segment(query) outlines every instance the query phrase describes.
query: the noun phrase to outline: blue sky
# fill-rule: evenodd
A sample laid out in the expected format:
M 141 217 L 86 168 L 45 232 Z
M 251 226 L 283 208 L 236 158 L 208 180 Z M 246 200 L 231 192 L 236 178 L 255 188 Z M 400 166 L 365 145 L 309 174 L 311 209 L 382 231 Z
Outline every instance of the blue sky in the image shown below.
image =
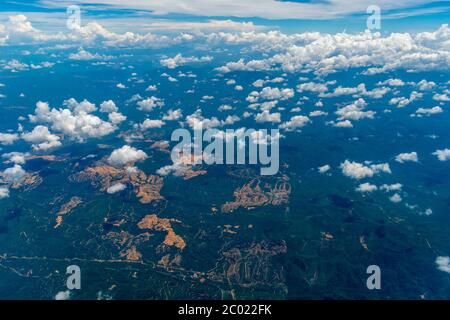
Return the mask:
M 258 5 L 248 0 L 166 0 L 162 1 L 148 0 L 133 0 L 129 1 L 109 0 L 84 0 L 80 1 L 38 0 L 27 1 L 19 0 L 5 0 L 0 5 L 0 21 L 5 20 L 8 14 L 19 13 L 24 13 L 34 20 L 34 24 L 49 27 L 62 27 L 65 22 L 67 6 L 74 4 L 81 5 L 83 12 L 83 18 L 88 21 L 95 20 L 111 27 L 124 28 L 135 30 L 147 23 L 155 21 L 188 22 L 200 22 L 212 19 L 229 19 L 240 22 L 245 21 L 275 29 L 279 29 L 285 32 L 320 31 L 326 32 L 353 31 L 360 31 L 365 29 L 366 9 L 371 4 L 379 5 L 382 11 L 382 27 L 384 32 L 399 31 L 413 31 L 434 30 L 443 24 L 448 23 L 450 15 L 450 6 L 447 1 L 426 1 L 422 0 L 406 1 L 355 1 L 343 0 L 331 1 L 321 0 L 299 1 L 301 0 L 288 1 L 266 0 L 258 1 Z

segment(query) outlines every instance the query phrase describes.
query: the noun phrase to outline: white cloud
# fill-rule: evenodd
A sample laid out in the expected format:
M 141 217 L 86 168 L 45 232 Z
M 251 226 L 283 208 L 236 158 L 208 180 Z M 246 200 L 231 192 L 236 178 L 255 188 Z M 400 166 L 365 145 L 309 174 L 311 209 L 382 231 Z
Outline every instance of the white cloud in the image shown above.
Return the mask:
M 164 115 L 162 119 L 166 121 L 173 121 L 181 119 L 183 115 L 181 109 L 178 109 L 174 110 L 170 109 L 167 113 L 168 114 Z
M 372 111 L 363 111 L 367 104 L 364 100 L 365 99 L 358 99 L 358 100 L 351 104 L 339 109 L 335 112 L 338 116 L 338 120 L 342 121 L 345 120 L 351 120 L 356 121 L 367 118 L 369 119 L 373 119 L 376 112 Z
M 312 111 L 309 113 L 309 117 L 315 117 L 328 115 L 328 113 L 320 110 L 314 110 L 316 111 Z
M 76 103 L 71 99 L 66 101 L 66 104 L 72 109 L 50 109 L 48 103 L 42 102 L 39 101 L 36 105 L 35 114 L 29 116 L 31 122 L 37 122 L 50 123 L 53 130 L 64 134 L 81 142 L 89 138 L 96 138 L 105 136 L 113 132 L 117 128 L 112 124 L 103 120 L 96 116 L 89 114 L 95 107 L 91 103 L 84 101 L 81 103 Z
M 436 263 L 438 270 L 448 273 L 450 273 L 450 257 L 446 256 L 438 256 L 436 259 L 435 263 Z
M 108 114 L 108 119 L 111 123 L 116 124 L 118 124 L 126 120 L 128 118 L 121 113 L 117 112 L 112 112 Z
M 107 160 L 110 165 L 117 166 L 122 166 L 128 164 L 132 164 L 139 161 L 143 161 L 148 158 L 147 154 L 143 151 L 135 148 L 128 145 L 122 147 L 113 151 Z
M 326 173 L 327 172 L 331 169 L 331 166 L 327 164 L 328 165 L 325 165 L 318 167 L 318 172 L 322 174 Z
M 89 22 L 85 25 L 72 30 L 69 33 L 57 32 L 46 33 L 34 27 L 25 15 L 19 15 L 9 16 L 9 20 L 3 33 L 6 32 L 6 38 L 2 36 L 1 40 L 3 44 L 27 44 L 47 42 L 63 42 L 79 44 L 90 46 L 97 44 L 101 46 L 112 47 L 121 47 L 125 46 L 134 47 L 148 47 L 157 48 L 193 40 L 193 36 L 184 34 L 171 37 L 163 35 L 159 36 L 151 33 L 141 34 L 134 33 L 129 31 L 122 34 L 113 32 L 107 29 L 97 22 Z
M 279 126 L 282 129 L 286 129 L 287 131 L 291 131 L 303 127 L 311 121 L 307 116 L 298 115 L 296 116 L 291 117 L 289 121 L 285 122 Z
M 99 54 L 97 53 L 93 54 L 87 51 L 82 48 L 80 48 L 78 52 L 70 54 L 69 57 L 70 60 L 86 61 L 93 60 L 109 60 L 113 58 L 112 56 L 108 56 Z
M 360 184 L 356 189 L 357 192 L 366 193 L 372 192 L 378 190 L 378 187 L 375 185 L 368 183 L 362 183 L 364 184 Z
M 335 34 L 306 33 L 290 36 L 281 36 L 274 40 L 266 34 L 263 41 L 269 41 L 266 47 L 275 47 L 283 53 L 277 53 L 271 57 L 258 60 L 253 60 L 246 62 L 242 59 L 236 62 L 230 62 L 216 70 L 223 72 L 227 72 L 240 70 L 245 71 L 263 71 L 280 69 L 286 72 L 309 71 L 319 76 L 323 76 L 350 68 L 367 68 L 362 74 L 371 75 L 401 69 L 412 72 L 435 70 L 443 70 L 447 68 L 450 54 L 448 46 L 449 32 L 449 25 L 442 25 L 439 29 L 433 32 L 426 32 L 414 34 L 406 33 L 393 33 L 383 36 L 379 33 L 366 31 L 358 34 L 339 33 Z M 262 42 L 263 37 L 259 34 L 245 35 L 247 42 Z M 378 92 L 375 96 L 380 96 L 383 92 Z M 240 42 L 234 38 L 233 42 Z M 376 94 L 372 91 L 371 96 Z
M 122 191 L 126 189 L 126 185 L 121 183 L 115 183 L 106 190 L 108 194 L 113 194 Z
M 75 113 L 77 113 L 77 114 L 82 112 L 89 113 L 96 111 L 97 109 L 95 105 L 87 100 L 86 99 L 81 102 L 79 102 L 75 99 L 74 98 L 70 98 L 70 99 L 63 101 L 63 105 L 68 107 L 70 109 Z
M 335 122 L 331 122 L 332 125 L 336 127 L 347 128 L 352 128 L 353 126 L 352 122 L 348 120 L 344 120 L 344 121 Z
M 318 93 L 323 93 L 327 91 L 328 91 L 327 83 L 320 83 L 308 82 L 306 83 L 298 84 L 297 89 L 299 92 L 303 92 L 308 91 Z
M 432 81 L 428 81 L 424 79 L 423 79 L 416 84 L 419 86 L 420 91 L 425 91 L 433 89 L 436 85 L 436 83 Z
M 20 138 L 19 137 L 18 135 L 14 133 L 15 134 L 7 133 L 0 133 L 0 143 L 3 145 L 11 145 L 16 141 Z
M 140 126 L 142 130 L 145 130 L 155 128 L 160 128 L 165 124 L 164 122 L 160 120 L 156 120 L 146 119 Z
M 422 114 L 427 115 L 438 114 L 443 112 L 443 109 L 441 107 L 437 106 L 430 108 L 419 108 L 416 110 L 416 114 Z
M 390 201 L 394 203 L 398 203 L 402 201 L 402 197 L 397 193 L 396 193 L 390 197 L 389 198 Z
M 416 152 L 412 152 L 408 153 L 404 153 L 398 154 L 395 158 L 396 161 L 400 163 L 409 162 L 418 162 L 418 156 Z
M 224 124 L 231 125 L 241 120 L 240 119 L 238 116 L 234 115 L 230 115 L 228 116 L 227 116 L 225 120 L 223 122 Z
M 402 108 L 408 105 L 417 99 L 422 98 L 423 94 L 415 91 L 411 92 L 411 93 L 409 98 L 401 97 L 392 98 L 389 102 L 390 105 L 397 105 L 398 108 Z
M 387 191 L 385 192 L 396 191 L 400 191 L 402 188 L 403 187 L 402 184 L 398 183 L 397 183 L 389 185 L 385 184 L 384 184 L 380 186 L 380 190 Z
M 0 187 L 0 199 L 6 198 L 10 196 L 9 195 L 10 193 L 8 188 L 6 187 Z
M 220 107 L 219 105 L 218 111 L 226 111 L 235 109 L 232 107 L 234 106 L 227 105 L 221 105 Z
M 269 100 L 286 100 L 292 98 L 294 95 L 294 90 L 289 88 L 279 89 L 280 88 L 265 87 L 259 92 L 255 91 L 251 92 L 247 98 L 247 101 L 252 102 L 256 102 L 260 99 Z
M 450 149 L 449 149 L 445 148 L 447 149 L 437 150 L 433 153 L 432 154 L 436 156 L 440 161 L 446 161 L 450 160 Z
M 33 149 L 39 151 L 43 150 L 47 150 L 56 147 L 61 146 L 60 137 L 54 134 L 51 134 L 47 127 L 42 125 L 37 125 L 31 132 L 22 134 L 22 138 L 26 141 L 32 143 Z
M 400 86 L 404 86 L 405 84 L 403 80 L 399 79 L 390 78 L 382 82 L 377 83 L 377 85 L 382 85 L 395 86 L 393 87 Z
M 390 167 L 388 163 L 377 164 L 373 164 L 365 165 L 361 163 L 353 162 L 348 161 L 350 160 L 345 160 L 340 166 L 344 175 L 351 178 L 356 179 L 360 179 L 373 177 L 375 174 L 384 173 L 391 173 Z
M 198 109 L 195 113 L 190 115 L 186 117 L 186 121 L 189 126 L 193 129 L 195 130 L 208 129 L 221 126 L 223 125 L 223 122 L 219 120 L 215 117 L 210 118 L 210 119 L 202 117 L 200 109 L 199 111 Z
M 62 291 L 58 292 L 55 296 L 55 300 L 69 300 L 71 295 L 71 291 L 69 290 L 65 290 L 67 291 Z
M 9 152 L 11 153 L 6 153 L 2 155 L 2 158 L 4 158 L 13 163 L 22 165 L 23 164 L 26 162 L 26 158 L 29 154 L 28 153 L 14 152 Z
M 100 105 L 100 111 L 102 112 L 109 113 L 114 112 L 118 112 L 118 109 L 115 103 L 111 100 L 106 100 L 108 101 L 103 101 Z
M 255 116 L 255 121 L 259 123 L 270 122 L 275 123 L 277 123 L 281 122 L 281 114 L 277 112 L 278 113 L 270 113 L 270 111 L 269 110 L 265 110 Z
M 2 175 L 5 181 L 10 182 L 15 182 L 19 180 L 26 174 L 25 170 L 23 170 L 21 166 L 17 164 L 13 165 L 15 166 L 5 169 L 2 173 Z
M 156 107 L 160 107 L 164 106 L 164 102 L 162 99 L 152 96 L 144 100 L 138 102 L 137 105 L 138 105 L 140 110 L 149 112 L 153 110 Z
M 446 94 L 434 94 L 433 96 L 433 100 L 439 101 L 443 101 L 447 102 L 450 101 L 450 97 Z
M 199 58 L 194 56 L 188 57 L 183 57 L 182 54 L 178 54 L 174 57 L 160 60 L 160 64 L 170 69 L 174 69 L 178 67 L 178 66 L 182 66 L 190 63 L 209 62 L 213 60 L 214 59 L 210 56 L 204 56 Z

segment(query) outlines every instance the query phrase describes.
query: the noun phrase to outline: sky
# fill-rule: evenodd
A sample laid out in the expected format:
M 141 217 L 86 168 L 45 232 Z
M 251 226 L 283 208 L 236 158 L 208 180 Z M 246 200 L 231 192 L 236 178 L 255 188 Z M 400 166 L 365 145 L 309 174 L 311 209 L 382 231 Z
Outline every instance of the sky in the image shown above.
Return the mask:
M 50 0 L 33 0 L 29 1 L 17 0 L 5 0 L 0 5 L 0 21 L 7 19 L 8 15 L 20 12 L 34 18 L 34 24 L 43 28 L 61 28 L 65 26 L 66 10 L 69 5 L 78 5 L 82 8 L 83 18 L 87 21 L 94 20 L 112 28 L 134 30 L 145 29 L 161 22 L 172 27 L 184 23 L 204 23 L 210 20 L 232 20 L 238 22 L 248 22 L 258 26 L 279 30 L 289 33 L 306 31 L 337 32 L 343 31 L 358 32 L 366 28 L 365 21 L 368 15 L 365 10 L 371 5 L 376 5 L 380 7 L 382 16 L 382 31 L 387 32 L 397 31 L 401 32 L 406 31 L 410 32 L 436 29 L 441 25 L 449 21 L 450 6 L 447 1 L 426 1 L 422 0 L 406 1 L 372 1 L 362 0 L 358 1 L 340 0 L 329 1 L 325 0 L 296 0 L 290 1 L 260 0 L 256 6 L 254 1 L 244 0 L 166 0 L 162 1 L 146 0 L 132 0 L 128 1 L 110 0 L 90 0 L 72 1 Z
M 333 193 L 359 200 L 368 199 L 367 213 L 376 204 L 387 215 L 396 214 L 399 210 L 418 219 L 436 219 L 429 229 L 430 233 L 441 230 L 440 239 L 432 244 L 441 248 L 438 258 L 427 248 L 427 266 L 450 274 L 448 229 L 434 226 L 448 225 L 450 141 L 448 108 L 450 104 L 450 52 L 449 1 L 410 1 L 322 0 L 286 1 L 264 0 L 98 0 L 66 1 L 44 0 L 20 1 L 1 0 L 0 8 L 0 160 L 0 201 L 20 201 L 22 189 L 15 187 L 35 173 L 31 162 L 36 155 L 70 156 L 70 160 L 93 165 L 97 162 L 136 172 L 135 166 L 168 181 L 192 174 L 197 167 L 179 159 L 174 162 L 148 143 L 157 136 L 170 149 L 170 136 L 174 129 L 216 129 L 218 138 L 241 137 L 245 128 L 264 129 L 278 128 L 281 134 L 269 139 L 286 146 L 280 153 L 280 178 L 284 169 L 291 173 L 294 192 L 299 191 L 306 203 L 322 205 L 321 201 L 309 201 Z M 381 11 L 381 29 L 367 30 L 367 7 L 378 4 Z M 81 24 L 69 29 L 67 7 L 77 4 L 81 9 Z M 117 190 L 106 192 L 108 197 L 133 190 L 120 185 Z M 261 131 L 254 131 L 253 143 L 265 145 Z M 303 215 L 303 208 L 294 203 L 292 212 Z M 236 129 L 231 137 L 226 129 Z

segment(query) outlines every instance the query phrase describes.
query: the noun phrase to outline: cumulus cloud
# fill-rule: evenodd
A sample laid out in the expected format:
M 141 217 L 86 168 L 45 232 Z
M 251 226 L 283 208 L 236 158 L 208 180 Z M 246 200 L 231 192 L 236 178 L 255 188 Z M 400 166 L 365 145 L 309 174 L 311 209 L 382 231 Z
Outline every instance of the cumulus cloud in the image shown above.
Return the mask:
M 396 161 L 400 163 L 409 162 L 418 162 L 418 156 L 416 152 L 412 152 L 408 153 L 404 153 L 398 154 L 395 158 Z
M 0 133 L 0 143 L 3 145 L 11 145 L 16 141 L 20 138 L 19 137 L 18 135 L 14 133 L 15 134 L 7 133 Z
M 289 121 L 285 122 L 279 126 L 282 129 L 289 131 L 295 130 L 303 127 L 311 121 L 307 116 L 297 115 L 299 116 L 295 116 L 291 117 Z
M 416 114 L 423 115 L 427 115 L 438 114 L 443 112 L 443 110 L 441 107 L 437 106 L 430 108 L 419 108 L 416 110 Z
M 370 164 L 366 165 L 361 163 L 355 162 L 350 162 L 349 160 L 345 160 L 340 166 L 343 174 L 348 177 L 359 180 L 360 179 L 373 177 L 375 174 L 384 173 L 391 173 L 390 167 L 388 163 L 374 164 Z
M 4 158 L 13 163 L 22 165 L 23 164 L 26 162 L 26 158 L 29 154 L 18 152 L 9 152 L 11 153 L 6 153 L 2 155 L 2 158 Z
M 193 40 L 193 36 L 184 34 L 171 37 L 163 35 L 157 35 L 150 33 L 142 34 L 134 33 L 129 31 L 122 34 L 113 32 L 107 29 L 97 22 L 89 22 L 85 25 L 74 29 L 69 33 L 57 32 L 47 33 L 34 27 L 24 14 L 9 16 L 9 20 L 3 31 L 7 35 L 4 37 L 0 35 L 3 44 L 25 44 L 49 42 L 61 42 L 81 44 L 88 46 L 99 45 L 109 47 L 146 47 L 157 48 Z
M 162 119 L 166 121 L 173 121 L 178 120 L 182 118 L 183 114 L 181 109 L 178 109 L 174 110 L 170 109 L 167 113 L 167 114 L 164 115 Z
M 85 100 L 80 103 L 73 99 L 69 99 L 65 104 L 70 108 L 66 109 L 58 109 L 54 108 L 50 109 L 48 103 L 39 101 L 36 105 L 35 113 L 29 116 L 31 122 L 49 123 L 54 131 L 63 133 L 63 134 L 80 141 L 90 138 L 96 138 L 105 136 L 116 130 L 115 126 L 109 122 L 105 121 L 94 115 L 89 113 L 96 109 L 94 105 Z
M 352 122 L 348 120 L 343 120 L 345 121 L 331 122 L 329 123 L 336 127 L 347 128 L 352 128 L 353 126 Z
M 378 187 L 375 185 L 368 183 L 362 183 L 364 184 L 360 184 L 356 189 L 357 192 L 365 193 L 369 193 L 378 190 Z
M 146 119 L 140 126 L 141 129 L 144 130 L 155 128 L 160 128 L 165 124 L 163 121 L 159 120 Z
M 106 100 L 108 101 L 103 101 L 100 105 L 100 111 L 102 112 L 109 113 L 114 112 L 118 112 L 118 109 L 115 103 L 111 100 Z
M 241 120 L 240 119 L 238 116 L 234 115 L 230 115 L 228 116 L 227 116 L 225 120 L 223 122 L 224 126 L 225 124 L 227 125 L 231 125 Z
M 31 143 L 34 150 L 38 151 L 47 150 L 61 145 L 60 137 L 54 134 L 51 134 L 47 127 L 42 125 L 37 125 L 31 132 L 22 134 L 22 138 L 26 141 Z
M 108 114 L 108 120 L 113 124 L 118 124 L 126 120 L 128 118 L 121 113 L 117 112 L 112 112 Z
M 450 257 L 448 256 L 438 256 L 436 259 L 435 263 L 436 263 L 438 270 L 448 273 L 450 273 Z
M 331 169 L 331 166 L 327 164 L 328 165 L 325 165 L 318 167 L 318 172 L 322 174 L 326 173 L 327 172 Z
M 140 110 L 148 112 L 151 112 L 154 108 L 158 107 L 162 107 L 164 106 L 164 102 L 162 99 L 152 96 L 144 100 L 138 102 L 137 105 L 138 105 Z
M 444 93 L 445 94 L 434 94 L 433 96 L 433 100 L 439 101 L 448 102 L 450 101 L 450 97 L 448 95 Z
M 280 89 L 278 88 L 266 87 L 261 90 L 261 92 L 255 91 L 251 92 L 247 98 L 247 101 L 252 102 L 250 103 L 257 102 L 261 99 L 266 100 L 286 100 L 292 98 L 294 95 L 294 90 L 289 88 Z
M 402 201 L 402 197 L 397 193 L 396 193 L 390 197 L 389 198 L 390 201 L 394 203 L 398 203 Z
M 87 51 L 82 48 L 80 48 L 78 52 L 70 54 L 69 57 L 70 60 L 86 61 L 93 60 L 109 60 L 113 58 L 112 56 L 99 54 L 97 53 L 93 54 Z
M 367 118 L 372 119 L 373 119 L 376 112 L 372 111 L 363 111 L 367 104 L 364 99 L 361 98 L 351 104 L 339 109 L 335 112 L 338 116 L 338 120 L 342 121 L 345 120 L 351 120 L 356 121 Z
M 282 122 L 281 121 L 281 114 L 277 112 L 278 113 L 270 113 L 269 110 L 265 110 L 255 116 L 255 121 L 259 123 L 269 122 L 276 123 Z
M 416 84 L 419 86 L 420 91 L 425 91 L 433 89 L 436 85 L 436 83 L 432 81 L 428 81 L 424 79 L 423 79 Z
M 170 69 L 174 69 L 178 67 L 179 66 L 185 65 L 190 63 L 209 62 L 213 60 L 213 57 L 209 56 L 197 57 L 192 56 L 190 57 L 183 57 L 182 54 L 178 54 L 174 57 L 160 60 L 160 64 Z
M 8 188 L 6 187 L 0 187 L 0 199 L 6 198 L 10 196 L 9 195 L 10 193 Z
M 118 167 L 123 166 L 127 164 L 133 164 L 133 163 L 146 160 L 148 158 L 147 154 L 143 151 L 135 148 L 128 145 L 122 147 L 113 151 L 107 159 L 108 163 L 114 166 Z
M 394 183 L 396 184 L 387 185 L 389 184 L 384 184 L 380 186 L 380 190 L 387 191 L 385 192 L 396 191 L 400 191 L 402 188 L 403 187 L 402 184 L 398 183 Z
M 397 105 L 398 108 L 402 108 L 408 105 L 414 101 L 418 99 L 422 98 L 423 94 L 415 91 L 411 92 L 411 93 L 409 98 L 402 97 L 398 97 L 392 98 L 389 102 L 390 105 Z
M 397 87 L 398 86 L 403 86 L 405 85 L 404 81 L 400 79 L 391 78 L 381 82 L 376 83 L 378 84 L 376 85 L 385 85 Z
M 14 166 L 6 169 L 2 172 L 3 179 L 7 182 L 11 182 L 13 183 L 20 180 L 26 173 L 20 165 L 16 164 Z
M 450 160 L 450 149 L 449 149 L 445 148 L 447 149 L 437 150 L 433 153 L 432 154 L 436 156 L 440 161 L 446 161 Z
M 278 53 L 271 57 L 259 60 L 253 60 L 246 62 L 242 59 L 236 62 L 230 62 L 217 70 L 227 72 L 239 70 L 250 71 L 274 70 L 279 69 L 288 72 L 296 72 L 302 70 L 313 71 L 316 75 L 323 76 L 350 68 L 366 68 L 363 74 L 370 75 L 401 69 L 414 72 L 445 69 L 448 65 L 449 56 L 448 41 L 450 32 L 448 25 L 442 25 L 439 29 L 433 32 L 426 32 L 414 34 L 406 33 L 392 33 L 383 37 L 380 33 L 367 31 L 359 34 L 338 33 L 333 35 L 329 34 L 309 33 L 287 37 L 280 36 L 278 40 L 273 40 L 269 43 L 272 47 L 279 45 L 284 47 L 284 52 Z M 255 34 L 252 39 L 264 38 Z M 267 35 L 264 40 L 270 39 Z
M 323 93 L 327 91 L 328 91 L 328 86 L 327 88 L 328 83 L 324 83 L 307 82 L 307 83 L 298 84 L 297 89 L 299 92 L 306 92 Z
M 62 291 L 58 292 L 55 296 L 55 300 L 69 300 L 71 296 L 71 291 L 69 290 L 65 290 L 67 291 Z
M 108 194 L 113 194 L 122 191 L 126 189 L 126 185 L 121 183 L 115 183 L 106 190 Z
M 195 130 L 208 129 L 221 126 L 223 125 L 223 122 L 218 119 L 215 117 L 209 118 L 205 118 L 201 115 L 201 111 L 197 110 L 196 112 L 186 117 L 186 122 L 191 128 Z
M 316 111 L 312 111 L 309 113 L 309 117 L 315 117 L 328 115 L 328 113 L 320 110 L 314 110 Z

